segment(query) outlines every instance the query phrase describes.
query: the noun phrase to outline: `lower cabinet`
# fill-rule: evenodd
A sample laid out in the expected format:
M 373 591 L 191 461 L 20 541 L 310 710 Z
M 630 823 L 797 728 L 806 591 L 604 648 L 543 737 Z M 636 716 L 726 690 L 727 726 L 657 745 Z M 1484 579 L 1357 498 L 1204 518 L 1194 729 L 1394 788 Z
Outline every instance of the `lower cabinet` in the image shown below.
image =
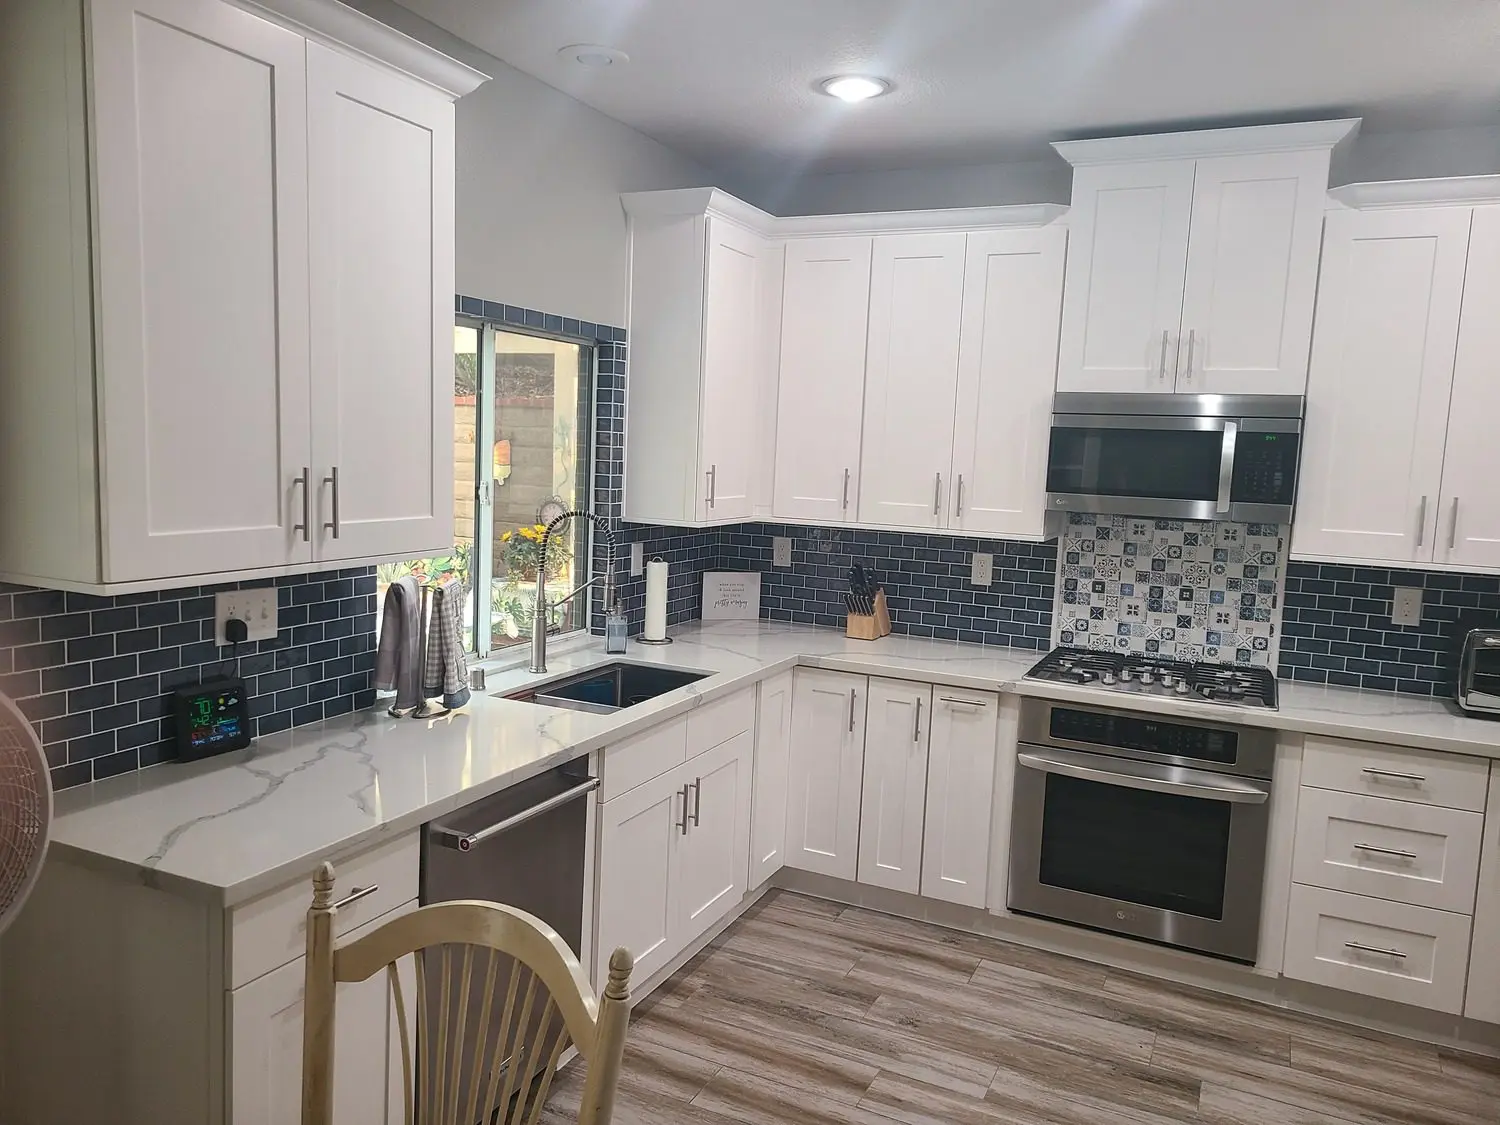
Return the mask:
M 928 760 L 928 741 L 932 712 L 932 687 L 898 680 L 870 679 L 868 691 L 859 828 L 857 875 L 858 882 L 914 894 L 920 889 Z
M 755 755 L 752 791 L 751 848 L 748 883 L 752 888 L 760 885 L 785 864 L 788 775 L 791 733 L 793 673 L 785 672 L 759 684 L 755 733 Z
M 283 1125 L 300 1120 L 301 1108 L 305 965 L 302 959 L 284 965 L 231 992 L 228 1004 L 231 1125 Z M 403 1071 L 396 1011 L 385 971 L 364 981 L 339 985 L 335 1010 L 334 1125 L 398 1125 L 405 1121 Z M 417 907 L 414 900 L 340 937 L 340 945 L 356 939 Z M 410 957 L 399 968 L 409 1016 L 415 1011 L 415 976 Z
M 934 686 L 929 718 L 925 829 L 923 836 L 920 891 L 923 896 L 976 908 L 985 907 L 991 851 L 995 776 L 998 755 L 999 697 L 995 694 Z
M 867 677 L 800 667 L 794 675 L 786 818 L 786 866 L 849 880 L 856 877 L 865 735 Z

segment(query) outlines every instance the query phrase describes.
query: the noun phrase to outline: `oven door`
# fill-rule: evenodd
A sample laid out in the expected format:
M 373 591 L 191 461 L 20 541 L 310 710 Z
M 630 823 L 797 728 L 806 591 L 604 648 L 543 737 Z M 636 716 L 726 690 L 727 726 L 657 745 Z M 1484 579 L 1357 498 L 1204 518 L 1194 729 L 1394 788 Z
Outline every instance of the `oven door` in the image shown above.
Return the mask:
M 1270 782 L 1099 755 L 1024 745 L 1019 748 L 1014 797 L 1008 906 L 1015 911 L 1065 921 L 1253 964 L 1257 955 L 1270 795 Z
M 1225 519 L 1230 511 L 1238 421 L 1219 417 L 1054 414 L 1049 445 L 1047 487 L 1049 509 L 1200 520 Z

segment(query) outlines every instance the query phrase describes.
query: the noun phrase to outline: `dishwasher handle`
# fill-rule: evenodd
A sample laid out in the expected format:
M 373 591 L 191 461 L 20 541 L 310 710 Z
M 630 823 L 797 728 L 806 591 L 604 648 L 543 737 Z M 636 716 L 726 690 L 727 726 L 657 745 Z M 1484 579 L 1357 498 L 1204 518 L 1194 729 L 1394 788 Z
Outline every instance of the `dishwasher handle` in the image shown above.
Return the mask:
M 555 795 L 500 821 L 472 833 L 466 833 L 448 828 L 438 828 L 431 830 L 436 842 L 445 847 L 465 852 L 490 839 L 546 813 L 595 791 L 602 784 L 599 777 L 588 777 L 578 785 Z

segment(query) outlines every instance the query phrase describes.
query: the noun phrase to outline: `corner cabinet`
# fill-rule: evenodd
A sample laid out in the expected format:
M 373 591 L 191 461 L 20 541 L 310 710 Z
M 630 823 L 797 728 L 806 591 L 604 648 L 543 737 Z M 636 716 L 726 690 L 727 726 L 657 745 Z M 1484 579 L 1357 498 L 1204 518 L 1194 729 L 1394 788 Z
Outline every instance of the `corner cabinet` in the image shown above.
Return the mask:
M 629 222 L 630 260 L 629 311 L 630 375 L 626 383 L 626 472 L 624 510 L 626 520 L 686 526 L 741 522 L 764 506 L 771 453 L 764 439 L 770 428 L 761 413 L 774 407 L 775 338 L 780 312 L 781 247 L 752 228 L 767 217 L 718 191 L 692 189 L 622 195 Z
M 1332 150 L 1356 131 L 1356 121 L 1329 121 L 1141 137 L 1059 142 L 1053 147 L 1076 168 L 1057 389 L 1064 391 L 1217 394 L 1300 394 L 1306 381 L 1319 262 L 1319 245 Z
M 275 0 L 252 12 L 220 0 L 18 0 L 17 30 L 0 49 L 7 64 L 34 56 L 49 68 L 39 97 L 0 104 L 0 127 L 20 148 L 0 209 L 0 272 L 37 279 L 0 297 L 0 490 L 9 516 L 0 532 L 0 574 L 15 580 L 105 592 L 155 583 L 285 572 L 338 561 L 418 554 L 451 547 L 451 295 L 453 290 L 454 96 L 478 85 L 479 75 L 333 4 L 281 22 Z M 388 42 L 400 56 L 398 72 L 371 61 Z M 360 41 L 347 54 L 335 33 Z

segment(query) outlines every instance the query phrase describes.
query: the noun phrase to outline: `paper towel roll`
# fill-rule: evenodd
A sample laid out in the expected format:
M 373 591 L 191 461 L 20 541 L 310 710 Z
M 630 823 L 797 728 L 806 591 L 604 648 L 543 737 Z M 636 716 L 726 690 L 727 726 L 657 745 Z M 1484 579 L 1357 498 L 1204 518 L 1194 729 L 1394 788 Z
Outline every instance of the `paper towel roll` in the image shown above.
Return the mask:
M 668 595 L 668 563 L 658 558 L 646 563 L 646 591 L 645 620 L 642 638 L 649 641 L 659 641 L 665 639 Z

